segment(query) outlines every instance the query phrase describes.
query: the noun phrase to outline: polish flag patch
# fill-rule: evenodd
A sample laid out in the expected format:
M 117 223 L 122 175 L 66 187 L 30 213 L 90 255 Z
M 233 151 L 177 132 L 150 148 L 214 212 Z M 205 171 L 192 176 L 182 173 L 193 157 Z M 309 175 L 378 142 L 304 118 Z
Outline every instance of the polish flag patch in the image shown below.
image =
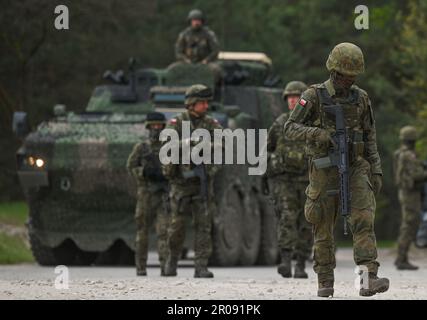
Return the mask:
M 308 103 L 307 102 L 305 99 L 301 98 L 299 102 L 299 103 L 302 107 L 306 107 L 304 106 Z
M 177 119 L 176 118 L 172 118 L 170 121 L 170 124 L 174 124 L 173 125 L 177 123 Z

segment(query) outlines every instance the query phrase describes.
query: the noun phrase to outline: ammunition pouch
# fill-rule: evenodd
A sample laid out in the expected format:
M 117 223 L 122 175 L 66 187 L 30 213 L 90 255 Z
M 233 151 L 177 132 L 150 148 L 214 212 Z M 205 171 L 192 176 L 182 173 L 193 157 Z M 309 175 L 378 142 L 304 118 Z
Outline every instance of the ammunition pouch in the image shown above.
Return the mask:
M 363 133 L 358 131 L 352 131 L 351 134 L 350 138 L 351 148 L 349 148 L 350 153 L 349 154 L 349 159 L 350 163 L 352 163 L 357 160 L 358 157 L 364 157 L 364 149 L 365 145 L 364 140 Z
M 288 173 L 298 175 L 304 175 L 308 171 L 307 160 L 304 153 L 292 150 L 285 152 L 277 152 L 271 154 L 268 165 L 267 172 L 267 177 L 272 177 L 279 174 Z

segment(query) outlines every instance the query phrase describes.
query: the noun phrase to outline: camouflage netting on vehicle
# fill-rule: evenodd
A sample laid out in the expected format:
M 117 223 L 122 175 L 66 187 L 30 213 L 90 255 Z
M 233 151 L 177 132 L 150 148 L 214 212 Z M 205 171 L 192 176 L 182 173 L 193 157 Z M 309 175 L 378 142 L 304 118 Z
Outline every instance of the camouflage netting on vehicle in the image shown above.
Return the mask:
M 30 195 L 33 199 L 31 207 L 32 212 L 31 223 L 41 241 L 46 245 L 53 247 L 58 245 L 67 238 L 72 239 L 82 250 L 95 251 L 104 250 L 117 239 L 123 239 L 132 249 L 135 229 L 133 218 L 135 187 L 125 168 L 127 158 L 132 148 L 146 133 L 143 115 L 124 116 L 114 115 L 98 115 L 82 116 L 70 115 L 68 122 L 51 122 L 41 124 L 36 132 L 29 136 L 25 144 L 26 153 L 45 159 L 45 168 L 49 173 L 49 186 L 40 188 L 38 192 L 30 191 Z M 77 118 L 81 121 L 85 118 L 85 122 L 77 122 Z M 72 122 L 73 117 L 76 122 Z
M 199 64 L 194 64 L 178 63 L 169 67 L 166 74 L 165 79 L 165 84 L 168 86 L 172 85 L 175 86 L 190 86 L 194 84 L 203 84 L 211 88 L 214 88 L 215 81 L 213 73 L 207 65 Z
M 131 114 L 140 113 L 147 113 L 154 110 L 151 103 L 147 102 L 149 94 L 148 90 L 140 90 L 136 91 L 136 97 L 135 101 L 132 101 L 131 96 L 131 92 L 127 86 L 113 85 L 101 86 L 95 89 L 87 105 L 86 111 L 91 112 L 119 112 Z M 122 101 L 127 99 L 131 101 Z

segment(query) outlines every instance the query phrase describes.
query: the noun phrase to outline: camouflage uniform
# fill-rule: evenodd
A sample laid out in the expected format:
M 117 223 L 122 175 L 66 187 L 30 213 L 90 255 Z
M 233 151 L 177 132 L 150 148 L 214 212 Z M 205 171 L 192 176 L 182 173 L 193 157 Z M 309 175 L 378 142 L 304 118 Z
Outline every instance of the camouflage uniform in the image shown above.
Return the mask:
M 333 291 L 335 260 L 335 247 L 333 231 L 339 213 L 338 196 L 327 196 L 327 190 L 339 190 L 337 167 L 318 169 L 314 166 L 313 160 L 327 156 L 330 146 L 330 136 L 335 130 L 335 119 L 323 110 L 323 106 L 340 103 L 343 108 L 345 120 L 349 135 L 350 165 L 351 215 L 348 220 L 353 235 L 354 257 L 355 264 L 367 266 L 369 274 L 369 288 L 360 289 L 360 295 L 370 295 L 388 290 L 388 279 L 377 277 L 378 268 L 376 242 L 374 230 L 374 215 L 376 205 L 374 191 L 379 192 L 382 172 L 380 159 L 377 149 L 375 123 L 372 106 L 367 93 L 354 85 L 339 87 L 344 81 L 336 82 L 332 79 L 350 79 L 364 70 L 363 54 L 358 46 L 348 43 L 341 43 L 333 49 L 326 64 L 331 73 L 331 79 L 321 84 L 314 85 L 304 92 L 285 126 L 285 133 L 289 139 L 306 140 L 309 160 L 309 184 L 306 190 L 307 200 L 305 206 L 305 218 L 313 224 L 314 238 L 314 270 L 318 276 L 319 286 L 318 295 L 322 297 L 333 296 Z
M 211 62 L 216 60 L 219 52 L 219 45 L 215 33 L 204 25 L 200 30 L 194 30 L 193 28 L 189 27 L 180 33 L 176 42 L 175 49 L 176 59 L 179 61 L 187 61 L 193 63 L 199 63 L 203 61 Z
M 213 73 L 215 78 L 215 82 L 220 82 L 222 75 L 221 67 L 215 62 L 217 60 L 219 52 L 219 44 L 215 33 L 206 26 L 202 25 L 198 28 L 188 27 L 180 33 L 176 41 L 175 48 L 175 54 L 177 62 L 174 63 L 168 67 L 172 68 L 177 65 L 184 63 L 206 63 L 208 67 Z M 198 19 L 204 22 L 205 20 L 202 12 L 196 9 L 189 12 L 187 20 Z
M 167 181 L 161 171 L 161 165 L 159 159 L 159 151 L 161 147 L 161 142 L 156 138 L 143 141 L 135 145 L 127 161 L 127 168 L 129 172 L 137 181 L 137 201 L 135 218 L 137 229 L 136 240 L 135 261 L 138 275 L 145 275 L 148 250 L 148 246 L 149 230 L 154 221 L 156 221 L 157 244 L 160 264 L 162 275 L 164 272 L 164 266 L 167 255 L 167 232 L 170 218 L 167 206 L 169 189 Z
M 208 179 L 208 199 L 206 204 L 200 197 L 200 193 L 201 187 L 199 178 L 184 178 L 185 174 L 190 172 L 194 168 L 193 164 L 169 164 L 163 166 L 163 172 L 169 180 L 171 188 L 170 192 L 171 212 L 171 222 L 168 235 L 168 244 L 169 252 L 166 270 L 166 275 L 171 276 L 176 276 L 177 262 L 182 249 L 185 238 L 185 224 L 186 216 L 192 214 L 195 233 L 194 240 L 195 262 L 195 277 L 211 277 L 214 275 L 207 270 L 208 260 L 212 252 L 211 231 L 213 214 L 216 210 L 213 194 L 213 177 L 217 169 L 217 166 L 206 164 L 205 166 Z M 188 110 L 171 119 L 166 128 L 176 130 L 182 139 L 182 121 L 190 121 L 191 132 L 199 128 L 203 128 L 209 130 L 213 138 L 213 130 L 222 128 L 216 120 L 208 115 L 202 115 L 198 116 Z M 199 85 L 194 85 L 188 90 L 186 95 L 187 97 L 193 88 L 206 88 L 205 86 Z M 187 106 L 192 103 L 188 103 L 189 98 L 186 98 Z
M 419 268 L 408 262 L 408 252 L 411 244 L 415 239 L 420 222 L 421 206 L 421 197 L 422 183 L 426 181 L 427 173 L 424 168 L 415 151 L 415 142 L 417 138 L 415 128 L 407 126 L 401 129 L 400 138 L 402 142 L 401 146 L 394 154 L 394 161 L 395 181 L 398 188 L 398 196 L 402 212 L 401 223 L 398 241 L 398 255 L 395 264 L 398 269 L 403 270 L 415 270 Z
M 305 155 L 305 140 L 297 141 L 286 139 L 283 133 L 284 125 L 289 117 L 289 113 L 284 113 L 275 120 L 268 133 L 267 149 L 268 151 L 268 166 L 267 173 L 271 187 L 272 197 L 279 220 L 278 237 L 278 242 L 281 253 L 281 262 L 278 271 L 283 277 L 291 277 L 291 257 L 293 252 L 296 256 L 297 260 L 294 277 L 299 278 L 306 278 L 307 275 L 304 270 L 305 266 L 305 261 L 311 253 L 312 247 L 312 237 L 311 226 L 306 220 L 304 216 L 305 190 L 308 184 L 308 176 L 307 159 Z M 301 90 L 291 93 L 289 87 L 296 82 L 291 82 L 286 87 L 283 96 L 285 100 L 288 94 L 300 95 L 305 90 L 306 85 L 302 83 Z

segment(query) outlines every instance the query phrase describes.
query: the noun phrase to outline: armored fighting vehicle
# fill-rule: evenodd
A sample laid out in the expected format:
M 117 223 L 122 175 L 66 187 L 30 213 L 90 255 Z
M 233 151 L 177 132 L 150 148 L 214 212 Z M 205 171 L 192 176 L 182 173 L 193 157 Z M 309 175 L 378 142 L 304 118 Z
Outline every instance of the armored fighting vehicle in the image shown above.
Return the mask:
M 106 263 L 113 264 L 132 263 L 135 233 L 134 215 L 135 201 L 135 183 L 126 171 L 126 160 L 134 144 L 147 137 L 144 122 L 147 113 L 154 110 L 164 113 L 168 119 L 184 110 L 184 92 L 191 84 L 203 83 L 215 91 L 209 112 L 226 128 L 267 129 L 275 118 L 283 111 L 280 88 L 275 87 L 279 80 L 272 76 L 272 61 L 263 53 L 221 52 L 217 61 L 223 73 L 219 79 L 209 66 L 198 64 L 174 64 L 164 69 L 135 69 L 133 62 L 127 75 L 123 71 L 105 73 L 104 78 L 108 83 L 96 87 L 83 113 L 67 112 L 64 105 L 55 105 L 53 118 L 40 124 L 30 134 L 25 112 L 14 114 L 14 130 L 23 140 L 22 146 L 17 152 L 17 165 L 18 175 L 29 205 L 29 219 L 28 224 L 31 248 L 36 259 L 41 265 Z M 277 259 L 276 218 L 267 198 L 261 194 L 261 177 L 248 175 L 247 165 L 224 165 L 215 180 L 215 192 L 217 212 L 213 218 L 213 253 L 210 264 L 228 266 L 232 265 L 275 264 Z

